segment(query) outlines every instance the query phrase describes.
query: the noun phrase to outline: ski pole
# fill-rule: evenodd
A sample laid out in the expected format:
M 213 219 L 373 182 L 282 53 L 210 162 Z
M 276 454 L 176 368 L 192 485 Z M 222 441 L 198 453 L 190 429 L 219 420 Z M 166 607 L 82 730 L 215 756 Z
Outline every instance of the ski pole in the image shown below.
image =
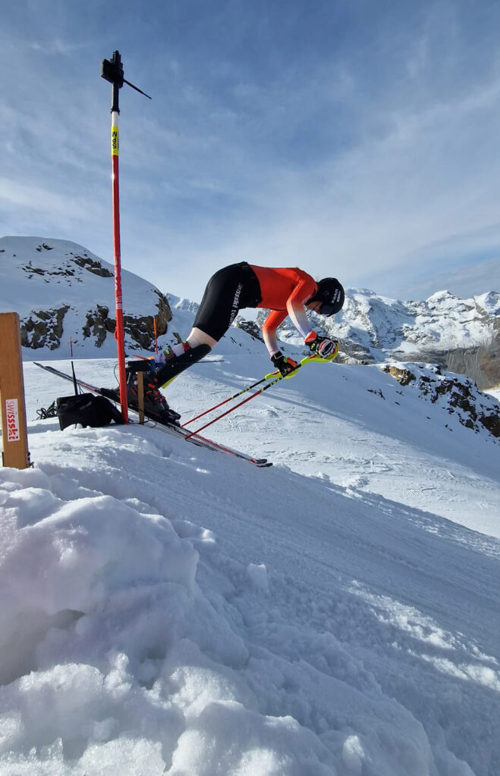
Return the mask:
M 191 432 L 186 438 L 193 436 L 229 414 L 241 406 L 267 390 L 281 380 L 295 376 L 298 369 L 308 363 L 314 362 L 317 363 L 327 363 L 335 358 L 336 355 L 325 360 L 317 355 L 306 356 L 298 363 L 296 368 L 290 374 L 285 376 L 275 372 L 268 374 L 261 380 L 237 394 L 233 398 L 247 391 L 264 381 L 269 380 L 266 385 L 248 397 L 204 425 L 195 431 Z M 220 404 L 225 403 L 230 400 L 226 400 Z M 211 408 L 216 410 L 216 407 Z
M 270 376 L 274 376 L 278 374 L 278 372 L 273 372 L 248 386 L 244 388 L 238 392 L 206 410 L 191 419 L 183 424 L 181 425 L 184 427 L 207 414 L 217 409 L 227 403 L 233 400 L 264 382 L 270 378 Z
M 280 375 L 254 393 L 226 411 L 191 433 L 184 438 L 188 439 L 192 436 L 196 435 L 203 430 L 232 412 L 244 404 L 251 400 L 265 391 L 281 380 L 284 376 Z

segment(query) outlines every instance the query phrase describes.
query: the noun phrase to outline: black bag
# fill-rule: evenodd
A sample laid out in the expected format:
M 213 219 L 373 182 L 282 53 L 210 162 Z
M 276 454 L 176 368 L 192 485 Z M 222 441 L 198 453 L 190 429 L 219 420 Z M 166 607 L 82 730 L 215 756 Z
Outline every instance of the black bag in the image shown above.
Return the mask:
M 83 394 L 61 397 L 56 400 L 56 404 L 57 414 L 61 430 L 73 424 L 80 424 L 85 427 L 100 427 L 108 425 L 113 421 L 119 424 L 123 423 L 123 419 L 121 413 L 112 402 L 102 396 L 89 393 L 83 393 Z

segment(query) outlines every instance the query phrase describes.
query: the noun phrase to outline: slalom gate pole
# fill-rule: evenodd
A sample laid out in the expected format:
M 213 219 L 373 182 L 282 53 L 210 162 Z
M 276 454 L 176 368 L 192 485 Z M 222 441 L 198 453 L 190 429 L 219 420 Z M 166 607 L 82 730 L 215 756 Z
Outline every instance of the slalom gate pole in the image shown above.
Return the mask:
M 119 113 L 118 102 L 118 87 L 113 83 L 113 101 L 111 125 L 112 184 L 113 230 L 115 298 L 115 307 L 116 321 L 115 336 L 117 344 L 118 369 L 121 409 L 124 423 L 128 423 L 128 408 L 126 383 L 125 360 L 123 319 L 123 302 L 121 276 L 121 252 L 120 229 L 119 188 L 119 138 L 118 117 Z
M 269 380 L 266 385 L 229 409 L 196 430 L 187 435 L 186 439 L 196 435 L 209 426 L 218 421 L 261 394 L 283 379 L 288 379 L 296 374 L 299 368 L 309 363 L 328 363 L 333 360 L 337 354 L 332 358 L 324 359 L 315 355 L 305 357 L 297 364 L 297 368 L 288 375 L 284 376 L 277 372 L 269 373 L 263 378 L 234 396 L 222 402 L 211 409 L 215 409 L 219 406 L 249 390 L 264 381 Z M 208 410 L 197 417 L 199 417 L 212 411 Z
M 79 394 L 78 388 L 75 371 L 73 359 L 73 341 L 71 335 L 70 338 L 70 347 L 71 365 L 73 381 L 75 396 Z
M 155 347 L 155 351 L 156 361 L 158 361 L 159 351 L 158 347 L 157 328 L 156 315 L 153 320 L 154 322 L 154 333 Z
M 120 209 L 119 204 L 119 140 L 118 117 L 120 112 L 119 107 L 119 89 L 126 83 L 137 91 L 151 99 L 147 94 L 129 82 L 124 77 L 124 71 L 120 53 L 115 51 L 111 60 L 103 60 L 101 67 L 101 76 L 112 84 L 111 127 L 112 188 L 114 265 L 116 322 L 115 335 L 117 343 L 118 371 L 121 410 L 124 423 L 128 423 L 128 409 L 125 364 L 122 286 L 121 279 Z

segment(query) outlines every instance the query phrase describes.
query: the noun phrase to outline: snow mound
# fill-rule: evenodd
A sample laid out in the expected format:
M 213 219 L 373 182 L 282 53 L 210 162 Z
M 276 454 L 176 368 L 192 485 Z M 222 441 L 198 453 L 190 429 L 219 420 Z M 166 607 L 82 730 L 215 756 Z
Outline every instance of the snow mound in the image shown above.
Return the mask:
M 111 773 L 152 776 L 491 776 L 500 768 L 498 701 L 500 691 L 499 600 L 500 543 L 478 527 L 477 498 L 498 504 L 497 442 L 485 431 L 475 434 L 437 404 L 427 401 L 377 368 L 321 366 L 306 370 L 220 428 L 220 438 L 256 453 L 264 444 L 277 465 L 259 470 L 243 461 L 196 447 L 149 427 L 68 428 L 61 432 L 55 420 L 30 423 L 30 448 L 35 468 L 0 470 L 0 721 L 0 774 L 6 776 L 99 776 Z M 189 407 L 248 382 L 248 358 L 243 351 L 175 380 L 172 397 Z M 456 473 L 462 487 L 453 522 L 441 516 L 440 493 L 428 496 L 430 469 L 438 485 L 446 472 Z M 28 364 L 26 380 L 30 419 L 38 401 L 54 397 L 53 378 Z M 107 384 L 110 366 L 85 363 L 100 383 Z M 343 483 L 342 456 L 349 457 L 350 480 Z M 382 494 L 379 476 L 385 472 L 392 489 Z M 440 415 L 446 415 L 454 433 L 444 430 Z M 422 410 L 432 419 L 423 431 Z

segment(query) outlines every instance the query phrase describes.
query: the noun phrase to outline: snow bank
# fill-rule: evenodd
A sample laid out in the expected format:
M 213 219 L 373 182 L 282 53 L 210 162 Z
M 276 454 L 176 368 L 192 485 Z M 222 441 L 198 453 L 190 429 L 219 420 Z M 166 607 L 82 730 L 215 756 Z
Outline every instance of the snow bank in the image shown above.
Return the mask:
M 3 559 L 0 569 L 1 611 L 1 671 L 2 749 L 5 767 L 16 764 L 16 772 L 110 773 L 164 773 L 166 763 L 170 773 L 280 774 L 330 774 L 324 763 L 329 753 L 313 734 L 290 717 L 269 717 L 259 711 L 258 699 L 243 676 L 251 654 L 231 621 L 195 583 L 198 554 L 191 541 L 178 535 L 169 520 L 133 498 L 120 499 L 80 485 L 73 477 L 51 466 L 51 477 L 41 471 L 1 471 Z M 111 440 L 107 433 L 91 432 L 94 443 L 108 446 Z M 202 532 L 197 541 L 213 544 L 212 535 Z M 85 455 L 78 455 L 78 467 L 86 467 Z M 255 574 L 249 573 L 248 586 L 255 588 Z M 68 441 L 63 446 L 66 459 L 70 458 Z M 136 442 L 127 434 L 125 448 Z M 191 532 L 195 527 L 184 526 L 182 532 Z M 113 453 L 120 456 L 120 443 Z
M 239 419 L 248 435 L 241 440 L 239 421 L 219 432 L 257 453 L 267 437 L 279 466 L 262 470 L 150 429 L 130 426 L 59 431 L 55 421 L 30 423 L 30 448 L 35 467 L 26 471 L 0 470 L 1 537 L 0 576 L 0 773 L 4 776 L 90 776 L 113 773 L 143 776 L 494 776 L 500 768 L 498 585 L 500 546 L 498 540 L 377 492 L 369 482 L 335 483 L 335 462 L 328 463 L 327 450 L 338 456 L 345 441 L 337 410 L 359 439 L 349 454 L 361 464 L 361 451 L 379 447 L 392 410 L 400 460 L 419 440 L 413 393 L 406 404 L 393 377 L 371 369 L 334 372 L 324 382 L 306 372 Z M 244 354 L 181 378 L 176 390 L 192 403 L 247 379 L 248 359 Z M 457 439 L 471 435 L 471 456 L 499 449 L 456 422 Z M 35 406 L 44 390 L 42 375 L 32 365 L 26 372 L 27 391 Z M 465 512 L 488 477 L 477 478 L 461 495 Z M 401 476 L 388 448 L 386 464 L 394 479 Z M 429 451 L 419 446 L 413 460 L 430 464 Z M 46 398 L 54 398 L 53 378 L 47 378 Z M 447 434 L 439 453 L 454 451 Z M 468 453 L 460 446 L 461 465 L 465 471 Z M 305 454 L 306 429 L 314 446 Z

